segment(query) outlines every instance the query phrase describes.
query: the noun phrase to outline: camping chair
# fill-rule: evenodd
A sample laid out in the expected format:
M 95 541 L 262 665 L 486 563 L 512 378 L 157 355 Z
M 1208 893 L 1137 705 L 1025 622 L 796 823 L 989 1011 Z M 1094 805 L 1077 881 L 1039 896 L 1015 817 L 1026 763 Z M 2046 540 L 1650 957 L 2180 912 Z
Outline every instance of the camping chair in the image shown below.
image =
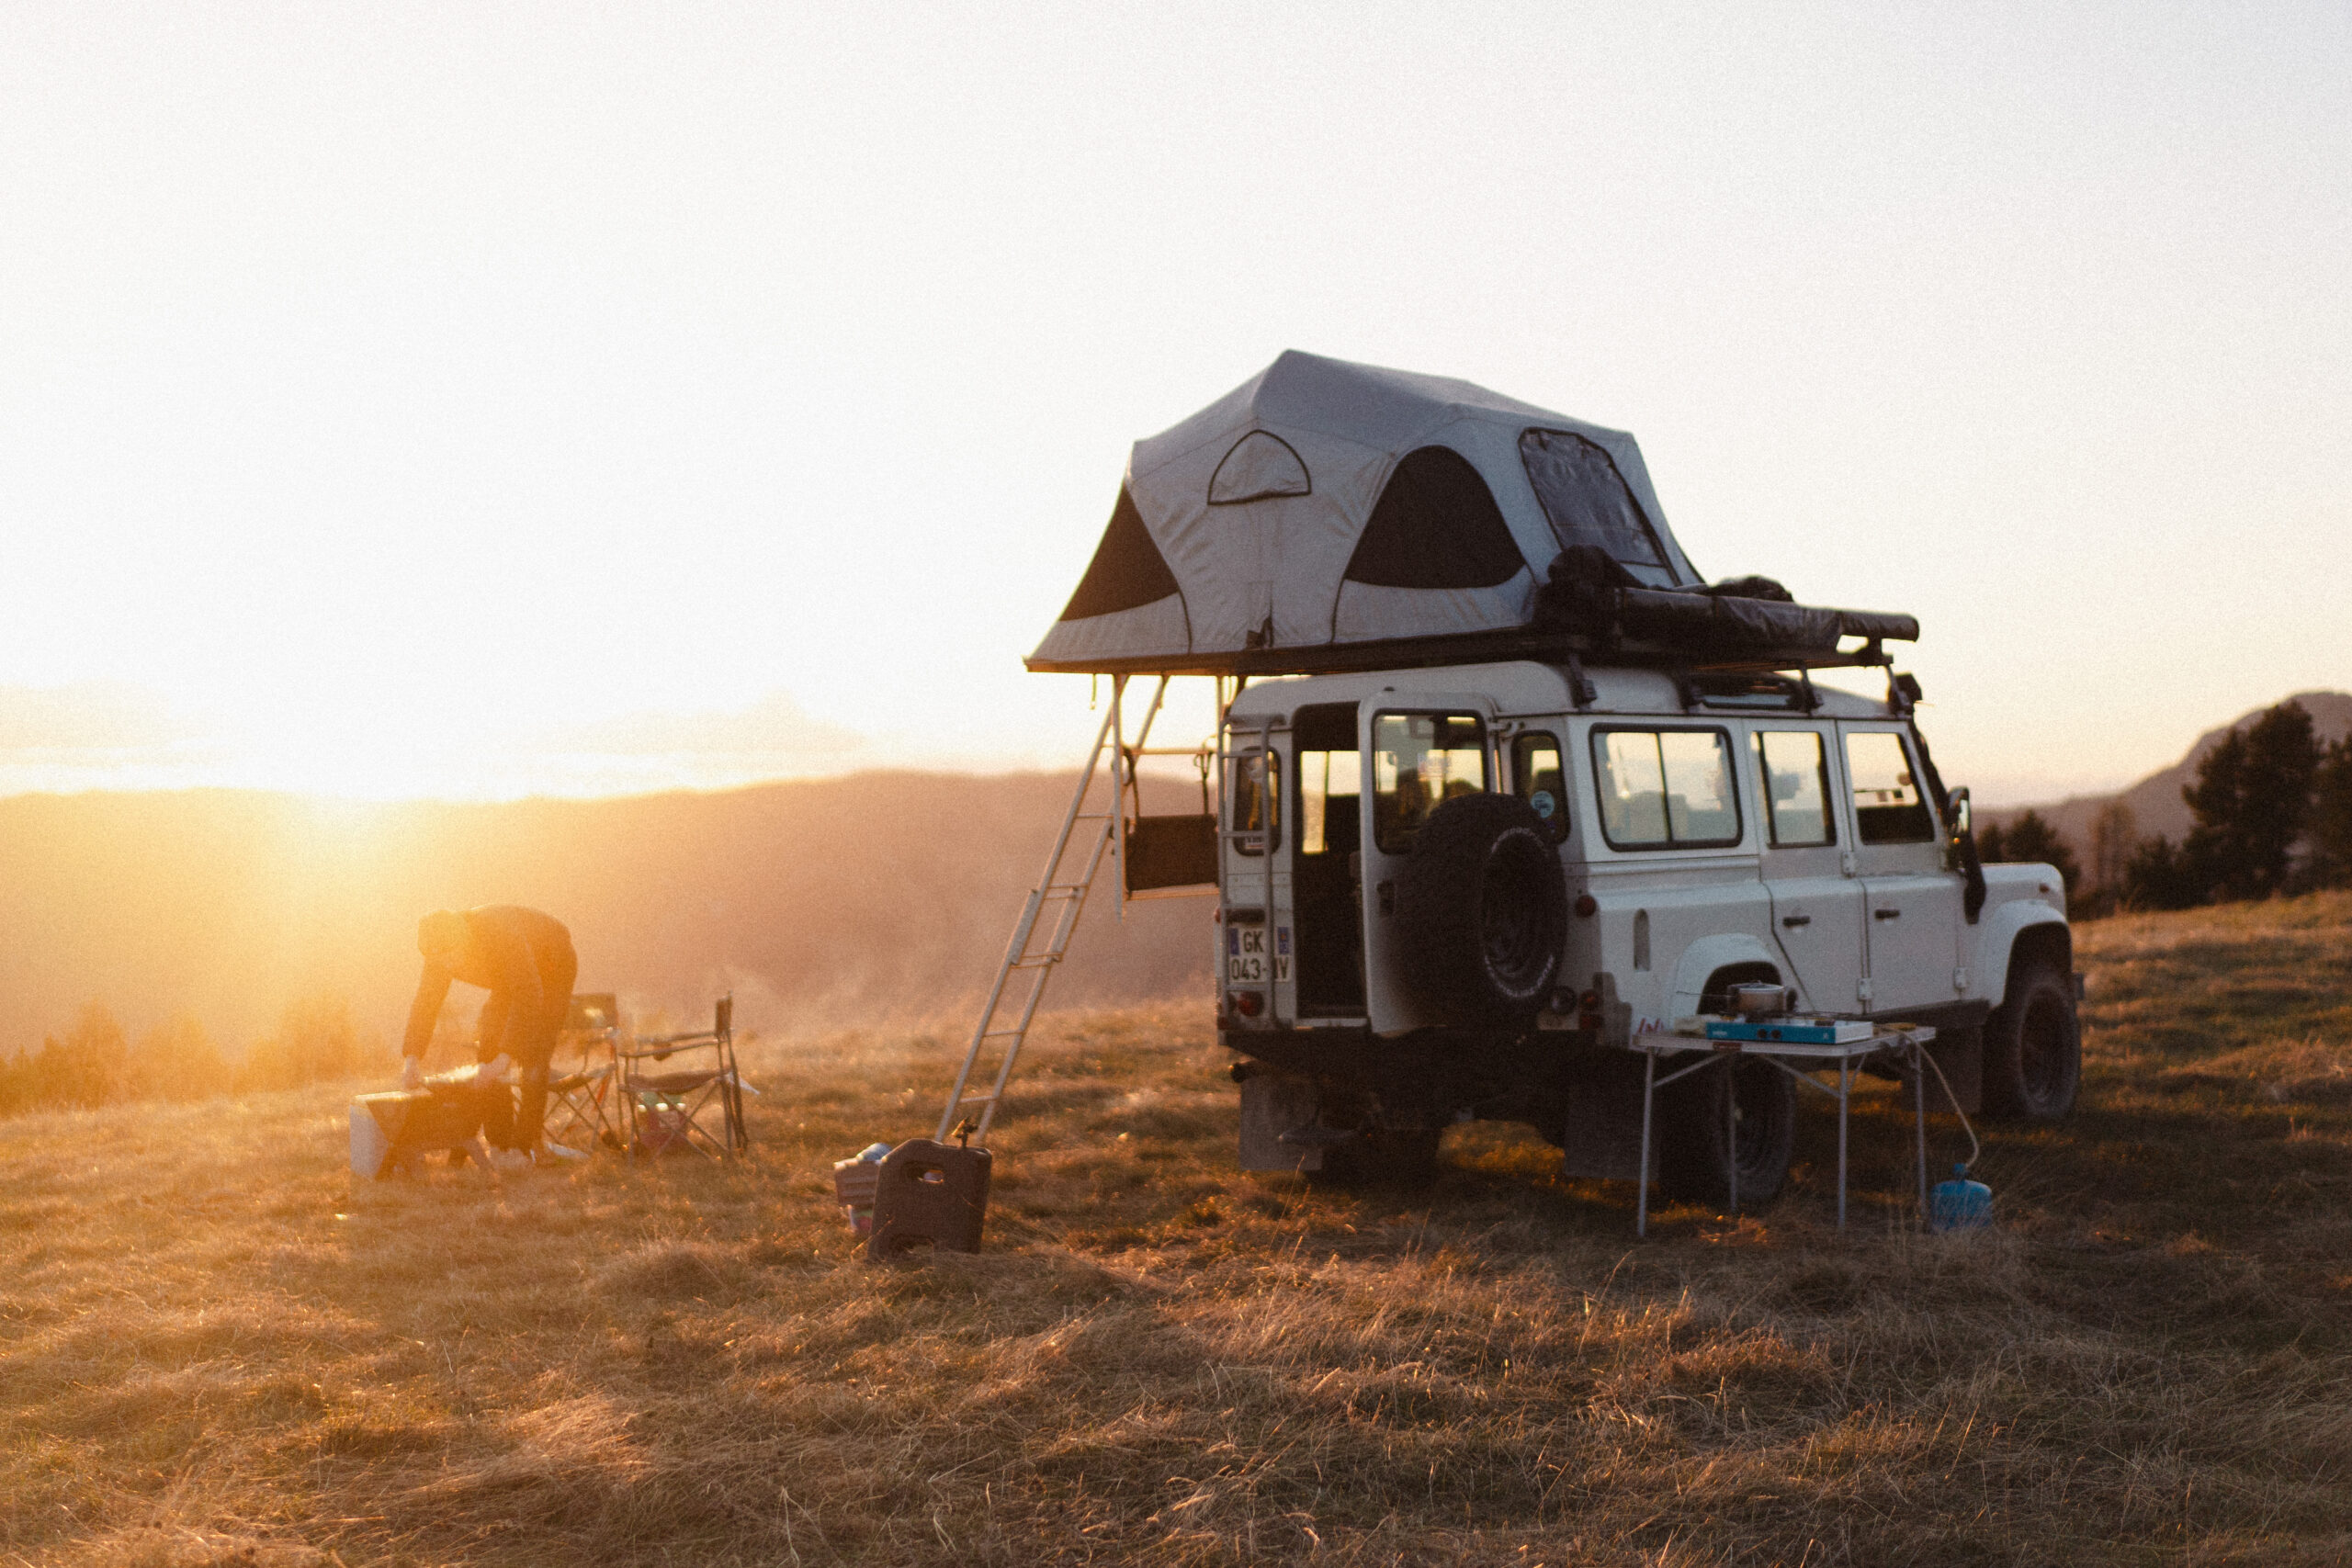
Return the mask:
M 627 1146 L 616 1123 L 619 1114 L 613 1092 L 620 1034 L 616 996 L 611 993 L 575 994 L 555 1051 L 559 1069 L 550 1075 L 541 1132 L 546 1142 L 591 1149 L 598 1145 L 617 1149 Z
M 633 1154 L 650 1155 L 692 1150 L 719 1159 L 749 1147 L 741 1098 L 743 1090 L 731 1036 L 731 994 L 717 1001 L 711 1029 L 639 1039 L 616 1044 L 628 1146 Z

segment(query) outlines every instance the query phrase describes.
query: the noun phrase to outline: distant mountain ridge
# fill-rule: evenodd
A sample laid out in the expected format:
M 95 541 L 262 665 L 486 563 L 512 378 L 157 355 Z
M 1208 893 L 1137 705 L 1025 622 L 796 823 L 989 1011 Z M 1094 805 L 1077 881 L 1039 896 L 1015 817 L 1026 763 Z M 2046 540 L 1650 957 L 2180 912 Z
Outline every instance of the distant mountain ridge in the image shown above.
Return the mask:
M 2178 844 L 2194 824 L 2193 815 L 2182 796 L 2182 788 L 2193 781 L 2198 763 L 2226 734 L 2247 728 L 2267 708 L 2254 709 L 2199 736 L 2181 760 L 2114 794 L 2072 796 L 2055 803 L 1984 811 L 1979 814 L 1985 822 L 2006 825 L 2030 808 L 2052 825 L 2087 863 L 2093 821 L 2109 802 L 2120 799 L 2133 812 L 2137 835 L 2143 839 L 2162 835 Z M 2352 693 L 2312 690 L 2279 700 L 2299 702 L 2312 717 L 2314 731 L 2324 743 L 2352 733 Z
M 231 789 L 0 798 L 0 1053 L 37 1046 L 92 998 L 103 999 L 133 1033 L 187 1010 L 232 1054 L 269 1032 L 288 1002 L 319 993 L 346 998 L 360 1031 L 396 1039 L 416 976 L 415 922 L 428 909 L 511 901 L 543 908 L 571 925 L 581 958 L 580 990 L 616 990 L 636 1012 L 697 1018 L 721 991 L 734 991 L 744 1024 L 774 1033 L 952 1015 L 950 1032 L 989 981 L 1067 804 L 1072 776 L 873 773 L 718 792 L 582 801 L 349 805 Z M 1206 1008 L 1212 928 L 1206 898 L 1137 902 L 1119 920 L 1108 896 L 1097 896 L 1048 997 L 1051 1004 L 1137 1001 L 1194 991 Z M 1198 810 L 1196 785 L 1147 780 L 1151 810 Z

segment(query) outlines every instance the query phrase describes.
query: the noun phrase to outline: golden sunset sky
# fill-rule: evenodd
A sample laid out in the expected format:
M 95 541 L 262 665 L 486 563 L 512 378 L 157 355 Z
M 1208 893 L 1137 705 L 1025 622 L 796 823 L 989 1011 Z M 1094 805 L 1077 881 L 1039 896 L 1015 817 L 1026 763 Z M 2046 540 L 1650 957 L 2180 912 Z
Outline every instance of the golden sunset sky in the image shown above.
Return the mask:
M 1069 595 L 1107 517 L 1129 445 L 1215 399 L 1287 347 L 1470 379 L 1638 435 L 1675 531 L 1706 573 L 1770 572 L 1809 602 L 1912 612 L 1942 771 L 1996 804 L 2120 784 L 2175 759 L 2200 729 L 2299 688 L 2352 686 L 2352 14 L 2340 5 L 2135 6 L 89 6 L 24 4 L 0 9 L 0 792 L 233 783 L 366 796 L 591 794 L 910 765 L 989 769 L 1071 763 L 1091 731 L 1084 679 L 1027 676 L 1019 665 Z

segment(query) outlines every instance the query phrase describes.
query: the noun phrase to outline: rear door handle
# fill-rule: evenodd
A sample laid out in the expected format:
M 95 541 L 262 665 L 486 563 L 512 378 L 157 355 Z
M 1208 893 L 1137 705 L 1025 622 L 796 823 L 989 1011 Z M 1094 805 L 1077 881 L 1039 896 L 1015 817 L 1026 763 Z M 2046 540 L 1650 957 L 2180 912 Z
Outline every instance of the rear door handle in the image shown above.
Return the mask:
M 1872 919 L 1880 920 L 1888 920 L 1899 919 L 1902 912 L 1899 908 L 1883 908 L 1872 910 Z
M 1781 923 L 1784 928 L 1794 929 L 1805 926 L 1811 922 L 1812 917 L 1806 914 L 1793 914 L 1782 918 Z

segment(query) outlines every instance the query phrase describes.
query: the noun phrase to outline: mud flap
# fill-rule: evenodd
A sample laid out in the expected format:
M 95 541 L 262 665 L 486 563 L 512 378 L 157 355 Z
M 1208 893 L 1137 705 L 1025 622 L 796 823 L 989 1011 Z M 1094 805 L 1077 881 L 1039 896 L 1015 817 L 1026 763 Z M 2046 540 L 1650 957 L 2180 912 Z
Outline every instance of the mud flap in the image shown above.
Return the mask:
M 1579 1064 L 1566 1089 L 1563 1129 L 1561 1175 L 1571 1179 L 1634 1180 L 1639 1165 L 1644 1060 L 1639 1053 L 1610 1051 Z M 1653 1132 L 1650 1176 L 1655 1180 L 1657 1168 L 1657 1139 Z
M 1239 1168 L 1249 1172 L 1305 1172 L 1320 1170 L 1325 1156 L 1322 1146 L 1283 1142 L 1283 1135 L 1315 1123 L 1320 1104 L 1314 1081 L 1257 1066 L 1240 1083 Z

